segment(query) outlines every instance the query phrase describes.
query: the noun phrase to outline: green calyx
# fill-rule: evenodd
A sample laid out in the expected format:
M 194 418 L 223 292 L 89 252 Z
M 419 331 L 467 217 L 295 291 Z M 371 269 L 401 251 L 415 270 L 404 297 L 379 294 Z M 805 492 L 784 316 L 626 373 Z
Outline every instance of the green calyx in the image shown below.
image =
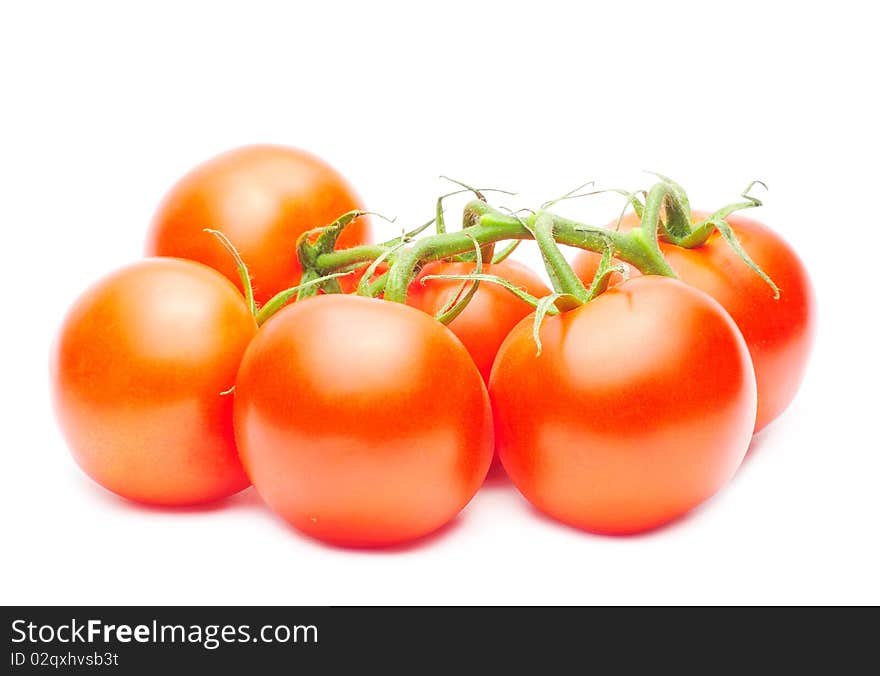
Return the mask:
M 684 189 L 670 178 L 657 174 L 662 181 L 655 185 L 648 194 L 641 220 L 641 228 L 649 238 L 653 236 L 683 248 L 696 248 L 704 244 L 716 229 L 741 260 L 768 284 L 774 292 L 774 298 L 779 299 L 779 289 L 770 277 L 758 266 L 744 249 L 730 226 L 725 219 L 737 211 L 761 206 L 763 202 L 751 194 L 751 190 L 758 184 L 767 190 L 766 184 L 757 180 L 751 182 L 741 194 L 743 200 L 725 206 L 714 212 L 698 223 L 692 223 L 690 206 Z M 661 219 L 661 212 L 665 215 L 665 219 Z

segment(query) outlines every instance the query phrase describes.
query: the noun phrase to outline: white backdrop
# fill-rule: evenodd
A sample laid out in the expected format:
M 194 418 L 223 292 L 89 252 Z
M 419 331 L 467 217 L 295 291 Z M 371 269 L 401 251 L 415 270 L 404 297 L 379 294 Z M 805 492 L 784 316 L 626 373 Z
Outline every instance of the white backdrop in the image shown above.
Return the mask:
M 536 3 L 196 3 L 4 3 L 0 15 L 0 206 L 5 297 L 2 336 L 2 538 L 0 602 L 9 603 L 819 603 L 880 602 L 878 539 L 880 448 L 876 435 L 878 360 L 876 245 L 878 169 L 877 21 L 867 3 L 702 3 L 668 2 L 558 3 Z M 611 538 L 577 532 L 538 515 L 502 477 L 490 481 L 452 526 L 416 546 L 370 553 L 331 548 L 303 538 L 262 507 L 252 490 L 208 509 L 164 510 L 134 506 L 94 486 L 75 466 L 55 428 L 48 402 L 46 356 L 61 314 L 82 288 L 100 275 L 139 256 L 146 224 L 159 197 L 187 168 L 220 151 L 247 142 L 281 142 L 313 150 L 345 172 L 371 207 L 412 224 L 430 218 L 433 197 L 445 189 L 438 174 L 521 192 L 506 205 L 534 205 L 591 178 L 606 186 L 647 186 L 646 168 L 667 173 L 686 185 L 696 206 L 712 207 L 733 200 L 752 177 L 768 182 L 767 206 L 750 214 L 776 227 L 799 250 L 814 276 L 821 313 L 817 345 L 805 385 L 789 411 L 755 440 L 753 451 L 728 489 L 680 522 L 641 537 Z M 620 203 L 607 199 L 565 204 L 563 211 L 598 224 L 614 216 Z M 517 255 L 537 263 L 534 251 L 524 246 Z

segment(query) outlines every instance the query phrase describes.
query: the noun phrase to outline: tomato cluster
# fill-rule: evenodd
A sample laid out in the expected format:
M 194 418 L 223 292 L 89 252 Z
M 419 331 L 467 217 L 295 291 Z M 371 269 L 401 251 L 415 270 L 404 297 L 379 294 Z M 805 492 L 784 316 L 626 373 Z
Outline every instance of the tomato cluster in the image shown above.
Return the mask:
M 499 216 L 493 231 L 481 231 L 479 214 L 466 217 L 466 237 L 440 233 L 422 248 L 408 237 L 371 245 L 369 220 L 346 179 L 313 155 L 282 146 L 253 146 L 231 151 L 196 168 L 173 187 L 154 217 L 146 243 L 148 258 L 111 273 L 79 297 L 63 321 L 51 358 L 51 383 L 58 421 L 77 462 L 92 479 L 125 498 L 157 505 L 197 504 L 229 496 L 252 483 L 267 505 L 303 533 L 344 546 L 381 546 L 420 538 L 452 520 L 477 492 L 496 452 L 512 482 L 539 510 L 575 527 L 608 534 L 648 530 L 678 517 L 715 494 L 735 473 L 754 433 L 789 405 L 802 379 L 814 328 L 813 296 L 805 269 L 789 246 L 767 227 L 735 215 L 726 219 L 742 246 L 779 289 L 779 296 L 717 232 L 692 248 L 659 241 L 660 271 L 633 268 L 624 276 L 607 268 L 612 254 L 630 262 L 643 259 L 625 250 L 582 251 L 572 270 L 549 253 L 536 224 Z M 526 265 L 482 258 L 501 237 L 539 239 L 556 294 Z M 637 217 L 623 222 L 621 232 L 641 227 Z

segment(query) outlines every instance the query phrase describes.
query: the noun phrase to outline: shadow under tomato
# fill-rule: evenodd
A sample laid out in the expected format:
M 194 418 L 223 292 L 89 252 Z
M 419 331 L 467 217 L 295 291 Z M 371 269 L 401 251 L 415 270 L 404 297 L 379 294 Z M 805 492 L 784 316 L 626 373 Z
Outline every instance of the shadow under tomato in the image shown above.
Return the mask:
M 180 514 L 200 514 L 217 512 L 232 509 L 252 509 L 257 506 L 262 507 L 263 503 L 256 491 L 250 486 L 233 495 L 209 502 L 179 506 L 150 504 L 136 501 L 117 494 L 101 486 L 87 477 L 80 475 L 81 481 L 85 488 L 106 505 L 119 508 L 145 512 Z
M 485 479 L 480 489 L 490 488 L 488 489 L 503 487 L 513 488 L 513 485 L 508 476 L 502 464 L 496 455 L 493 459 Z
M 661 535 L 669 531 L 674 530 L 700 516 L 703 511 L 712 508 L 712 504 L 722 496 L 727 488 L 741 477 L 744 467 L 756 457 L 760 455 L 763 448 L 772 446 L 772 439 L 783 433 L 784 422 L 777 419 L 757 433 L 753 435 L 741 465 L 725 487 L 721 488 L 716 494 L 687 512 L 669 521 L 649 529 L 633 533 L 608 533 L 577 528 L 555 519 L 545 514 L 523 498 L 529 512 L 538 519 L 555 527 L 579 533 L 584 535 L 614 539 L 645 539 Z M 509 483 L 505 474 L 504 479 Z M 504 470 L 500 468 L 502 475 Z
M 752 460 L 756 455 L 760 455 L 761 449 L 768 445 L 768 441 L 776 436 L 779 428 L 779 420 L 774 420 L 767 426 L 752 436 L 748 449 L 744 458 L 743 463 Z
M 460 528 L 463 522 L 463 515 L 459 514 L 456 518 L 430 533 L 410 541 L 385 545 L 349 545 L 322 540 L 300 530 L 282 518 L 273 514 L 276 520 L 291 536 L 306 540 L 324 549 L 349 552 L 356 554 L 375 555 L 404 553 L 430 547 L 435 545 Z
M 675 529 L 701 516 L 704 511 L 712 508 L 713 503 L 723 498 L 725 491 L 743 475 L 743 468 L 757 456 L 761 455 L 761 449 L 767 446 L 773 446 L 771 440 L 780 434 L 781 427 L 780 420 L 775 420 L 753 436 L 742 462 L 736 472 L 730 479 L 728 483 L 712 496 L 687 512 L 669 521 L 647 530 L 634 533 L 613 534 L 583 530 L 560 522 L 544 514 L 529 503 L 531 510 L 544 520 L 570 530 L 601 537 L 631 539 L 650 538 Z
M 585 529 L 564 523 L 544 513 L 523 498 L 528 512 L 534 517 L 550 526 L 587 537 L 601 538 L 611 540 L 637 540 L 654 538 L 678 528 L 698 517 L 703 510 L 707 509 L 716 498 L 717 494 L 685 513 L 670 520 L 648 529 L 629 533 L 614 533 Z

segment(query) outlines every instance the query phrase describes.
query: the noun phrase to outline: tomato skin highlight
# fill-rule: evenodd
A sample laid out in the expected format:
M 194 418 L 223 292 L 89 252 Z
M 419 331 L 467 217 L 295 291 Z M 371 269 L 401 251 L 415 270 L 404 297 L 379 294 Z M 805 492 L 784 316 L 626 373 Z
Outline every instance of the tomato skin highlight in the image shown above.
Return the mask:
M 442 324 L 406 305 L 357 296 L 334 294 L 317 296 L 284 308 L 264 325 L 246 352 L 237 378 L 234 420 L 240 457 L 258 492 L 273 510 L 307 535 L 336 544 L 350 546 L 383 546 L 411 540 L 427 534 L 447 523 L 469 502 L 485 478 L 493 453 L 492 422 L 487 392 L 478 371 L 459 340 Z
M 274 145 L 254 145 L 237 148 L 210 159 L 189 172 L 170 189 L 154 215 L 145 246 L 146 255 L 179 257 L 199 261 L 221 272 L 241 288 L 240 279 L 231 257 L 218 241 L 202 230 L 207 227 L 223 232 L 240 252 L 251 274 L 256 301 L 262 304 L 279 292 L 298 284 L 302 272 L 296 250 L 297 238 L 307 230 L 328 225 L 344 213 L 363 207 L 361 201 L 347 181 L 334 169 L 314 155 L 298 149 Z M 349 225 L 339 237 L 338 249 L 368 241 L 370 234 L 369 218 L 361 217 Z
M 220 395 L 233 385 L 239 362 L 257 328 L 241 294 L 224 276 L 201 264 L 177 259 L 151 258 L 120 269 L 97 282 L 77 299 L 65 317 L 51 354 L 50 381 L 58 423 L 77 463 L 96 482 L 119 495 L 143 503 L 172 506 L 208 502 L 234 494 L 250 485 L 235 450 L 232 426 L 232 395 Z
M 465 309 L 448 326 L 462 342 L 475 362 L 484 380 L 488 382 L 493 362 L 500 346 L 512 328 L 521 320 L 533 311 L 532 307 L 499 285 L 483 281 Z M 433 316 L 448 304 L 461 286 L 460 280 L 448 280 L 436 279 L 420 282 L 427 275 L 452 275 L 469 274 L 475 272 L 475 263 L 461 262 L 435 262 L 425 266 L 411 287 L 407 299 L 407 303 Z M 485 264 L 482 271 L 486 274 L 497 275 L 539 298 L 549 294 L 550 290 L 537 274 L 525 265 L 509 260 L 496 264 Z
M 807 270 L 796 253 L 779 235 L 758 221 L 734 214 L 726 219 L 750 257 L 765 271 L 780 289 L 780 299 L 774 299 L 772 289 L 740 259 L 719 233 L 713 233 L 705 244 L 691 250 L 660 242 L 663 254 L 681 280 L 707 293 L 721 303 L 739 327 L 749 348 L 755 369 L 758 389 L 758 410 L 755 431 L 759 431 L 781 414 L 793 400 L 802 382 L 814 340 L 816 321 L 815 295 Z M 582 280 L 595 265 L 595 255 L 585 251 L 576 257 L 573 267 Z M 628 214 L 620 226 L 625 230 L 637 226 L 640 220 L 633 214 Z M 692 216 L 695 222 L 709 216 L 707 212 L 695 211 Z
M 714 494 L 733 476 L 748 449 L 756 413 L 756 388 L 753 370 L 743 338 L 722 306 L 701 292 L 669 277 L 645 276 L 627 281 L 577 309 L 546 319 L 541 328 L 542 355 L 536 356 L 531 317 L 518 324 L 501 347 L 490 379 L 497 447 L 503 465 L 514 484 L 538 509 L 569 525 L 596 532 L 622 535 L 651 529 L 682 515 Z

